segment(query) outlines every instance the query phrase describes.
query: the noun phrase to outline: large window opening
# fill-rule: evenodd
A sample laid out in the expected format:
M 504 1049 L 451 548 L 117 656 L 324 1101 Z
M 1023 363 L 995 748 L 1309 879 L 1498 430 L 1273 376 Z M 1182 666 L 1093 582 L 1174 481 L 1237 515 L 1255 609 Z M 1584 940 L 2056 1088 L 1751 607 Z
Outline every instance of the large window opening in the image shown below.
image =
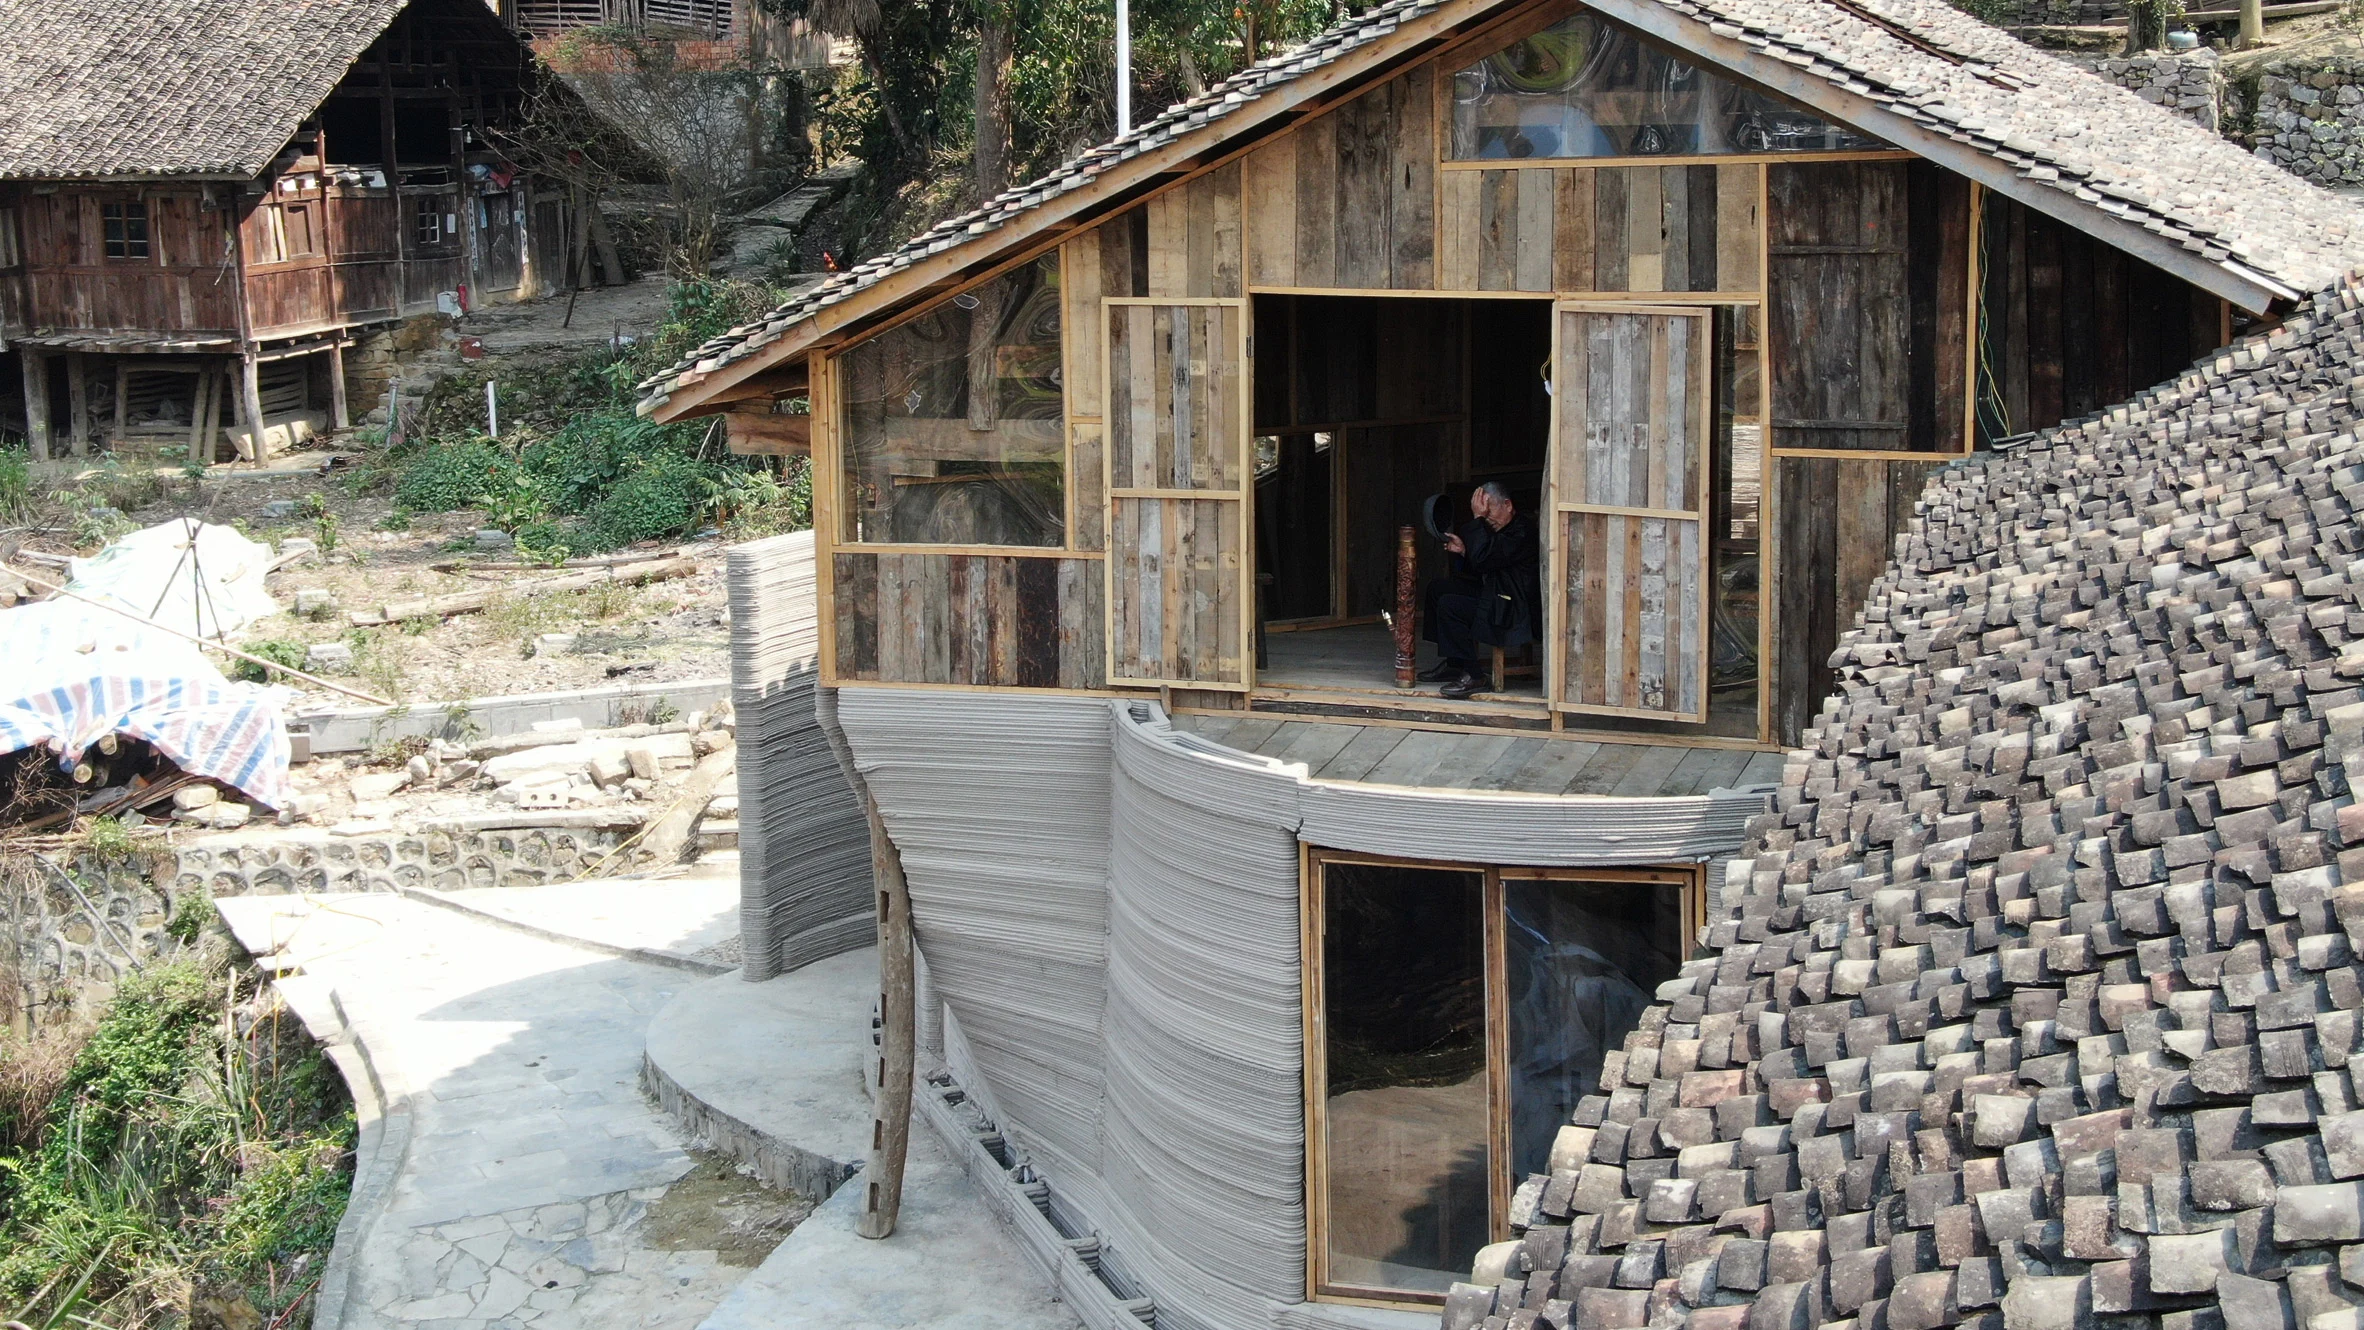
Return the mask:
M 1689 869 L 1578 871 L 1414 863 L 1316 851 L 1307 888 L 1309 1156 L 1310 1286 L 1315 1297 L 1432 1303 L 1467 1272 L 1479 1247 L 1501 1238 L 1510 1193 L 1524 1176 L 1546 1171 L 1553 1141 L 1583 1096 L 1600 1092 L 1603 1061 L 1639 1023 L 1657 985 L 1676 975 L 1698 921 L 1696 874 Z
M 1708 71 L 1589 11 L 1572 16 L 1460 71 L 1454 77 L 1451 160 L 1625 158 L 1878 150 L 1888 146 L 1772 96 Z
M 839 358 L 844 430 L 842 508 L 846 538 L 856 542 L 1055 547 L 1064 543 L 1065 439 L 1058 256 L 1053 253 L 1004 275 L 857 346 Z

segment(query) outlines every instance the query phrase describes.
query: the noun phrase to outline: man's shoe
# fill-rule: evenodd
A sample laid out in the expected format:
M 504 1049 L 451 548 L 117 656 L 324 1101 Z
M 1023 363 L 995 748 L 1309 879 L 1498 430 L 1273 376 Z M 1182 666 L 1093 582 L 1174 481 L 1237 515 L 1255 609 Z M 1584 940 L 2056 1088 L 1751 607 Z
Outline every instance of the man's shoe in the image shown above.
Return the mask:
M 1462 677 L 1467 673 L 1458 663 L 1449 660 L 1443 661 L 1418 675 L 1419 681 L 1437 683 L 1447 683 Z
M 1454 680 L 1445 684 L 1440 691 L 1442 696 L 1448 699 L 1461 700 L 1469 698 L 1480 690 L 1480 681 L 1464 671 Z

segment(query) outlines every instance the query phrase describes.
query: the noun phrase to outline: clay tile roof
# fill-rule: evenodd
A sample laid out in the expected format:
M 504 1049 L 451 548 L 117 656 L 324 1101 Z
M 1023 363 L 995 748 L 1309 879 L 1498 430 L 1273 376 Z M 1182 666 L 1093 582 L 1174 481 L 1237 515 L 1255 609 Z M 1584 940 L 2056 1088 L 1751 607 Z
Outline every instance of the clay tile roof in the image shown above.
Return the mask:
M 408 0 L 22 0 L 0 0 L 0 178 L 186 175 L 251 176 L 260 172 Z
M 1548 1326 L 1971 1326 L 2041 1330 L 2144 1324 L 2266 1328 L 2351 1323 L 2364 1303 L 2364 1080 L 2356 1057 L 2364 1014 L 2364 820 L 2346 766 L 2364 747 L 2364 288 L 2351 279 L 2312 299 L 2278 331 L 2241 342 L 2130 403 L 1937 473 L 1835 660 L 1841 679 L 1730 874 L 1703 953 L 1666 986 L 1556 1143 L 1551 1174 L 1526 1180 L 1512 1207 L 1518 1241 L 1488 1250 L 1442 1316 L 1450 1330 L 1527 1324 L 1508 1313 L 1541 1308 Z
M 2153 232 L 2235 275 L 2295 295 L 2320 289 L 2364 262 L 2364 208 L 2287 174 L 2177 114 L 2018 42 L 1939 0 L 1603 0 L 1611 16 L 1704 26 L 1708 33 L 1887 111 L 1989 157 L 2021 178 Z M 1012 242 L 1003 232 L 1044 202 L 1082 187 L 1184 134 L 1220 136 L 1239 123 L 1255 99 L 1317 69 L 1349 57 L 1414 18 L 1445 10 L 1485 11 L 1506 7 L 1506 0 L 1392 0 L 1265 61 L 1033 181 L 799 294 L 767 316 L 715 339 L 643 384 L 645 411 L 725 367 L 758 355 L 801 324 L 930 256 L 970 243 L 983 254 Z

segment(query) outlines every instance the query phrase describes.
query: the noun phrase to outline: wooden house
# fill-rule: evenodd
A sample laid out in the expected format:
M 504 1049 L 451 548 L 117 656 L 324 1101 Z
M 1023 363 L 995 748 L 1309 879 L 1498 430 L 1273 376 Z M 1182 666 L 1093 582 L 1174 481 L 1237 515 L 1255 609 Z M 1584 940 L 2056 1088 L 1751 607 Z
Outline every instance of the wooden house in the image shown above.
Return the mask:
M 500 132 L 514 129 L 538 77 L 529 50 L 480 0 L 162 0 L 129 22 L 122 7 L 89 0 L 0 0 L 0 342 L 9 354 L 10 403 L 37 456 L 138 437 L 184 440 L 193 461 L 262 453 L 304 434 L 349 423 L 344 355 L 359 331 L 409 318 L 566 288 L 574 210 L 562 191 L 541 191 L 501 150 Z
M 1936 0 L 1395 0 L 1263 64 L 714 342 L 645 387 L 658 419 L 724 415 L 739 449 L 812 455 L 819 683 L 909 876 L 936 1093 L 991 1123 L 1023 1202 L 1006 1208 L 1091 1325 L 1412 1327 L 1487 1241 L 1657 986 L 1673 979 L 1750 820 L 1830 691 L 1830 660 L 1931 476 L 2122 402 L 2287 310 L 2364 259 L 2364 212 Z M 1466 701 L 1421 686 L 1417 586 L 1444 566 L 1423 511 L 1490 480 L 1541 521 L 1544 640 Z M 2024 607 L 2013 529 L 1996 527 L 1984 618 L 1902 645 L 1913 662 L 2010 650 Z M 1957 754 L 1925 754 L 1912 805 L 1961 814 L 1985 788 Z M 1705 1106 L 1654 1091 L 1645 1113 L 1665 1139 L 1727 1140 Z M 812 745 L 742 738 L 743 791 Z M 1725 1041 L 1682 1067 L 1714 1080 L 1739 1063 L 1738 1011 L 1713 1006 Z M 785 873 L 745 884 L 775 917 L 819 885 Z M 1731 986 L 1788 961 L 1726 952 Z M 1677 1151 L 1652 1139 L 1633 1167 L 1670 1178 Z M 1780 901 L 1802 902 L 1809 862 L 1791 858 Z

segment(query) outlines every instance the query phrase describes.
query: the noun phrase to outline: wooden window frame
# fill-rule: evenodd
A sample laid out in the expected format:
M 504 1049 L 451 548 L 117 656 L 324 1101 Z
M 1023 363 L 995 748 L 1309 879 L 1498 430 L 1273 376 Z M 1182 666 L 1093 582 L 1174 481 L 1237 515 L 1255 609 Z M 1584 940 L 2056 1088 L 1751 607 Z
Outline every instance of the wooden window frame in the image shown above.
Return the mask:
M 100 256 L 105 263 L 151 263 L 155 261 L 153 218 L 146 199 L 103 201 L 100 206 L 101 227 L 100 240 Z
M 1442 1304 L 1444 1296 L 1331 1284 L 1327 1277 L 1329 1235 L 1326 1085 L 1323 868 L 1332 863 L 1483 874 L 1481 901 L 1486 995 L 1485 1030 L 1488 1090 L 1488 1175 L 1492 1241 L 1509 1240 L 1508 1211 L 1514 1186 L 1503 1163 L 1510 1151 L 1508 1012 L 1503 882 L 1541 880 L 1603 884 L 1670 885 L 1678 887 L 1691 952 L 1706 922 L 1705 864 L 1573 868 L 1435 861 L 1321 847 L 1300 842 L 1300 961 L 1303 1044 L 1303 1102 L 1305 1131 L 1306 1301 L 1426 1312 Z

